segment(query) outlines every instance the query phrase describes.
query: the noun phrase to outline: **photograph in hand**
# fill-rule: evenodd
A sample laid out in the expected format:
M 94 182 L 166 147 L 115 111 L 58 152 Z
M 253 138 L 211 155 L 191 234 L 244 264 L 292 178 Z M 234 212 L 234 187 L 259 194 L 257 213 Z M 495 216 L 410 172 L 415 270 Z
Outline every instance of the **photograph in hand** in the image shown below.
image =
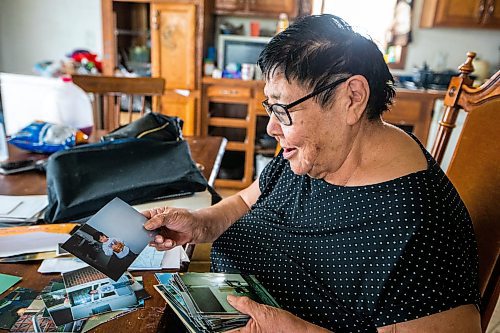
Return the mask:
M 128 268 L 132 264 L 139 254 L 152 239 L 156 233 L 146 230 L 143 226 L 147 219 L 133 208 L 118 198 L 115 198 L 98 212 L 84 225 L 73 234 L 61 247 L 81 259 L 107 276 L 116 281 Z

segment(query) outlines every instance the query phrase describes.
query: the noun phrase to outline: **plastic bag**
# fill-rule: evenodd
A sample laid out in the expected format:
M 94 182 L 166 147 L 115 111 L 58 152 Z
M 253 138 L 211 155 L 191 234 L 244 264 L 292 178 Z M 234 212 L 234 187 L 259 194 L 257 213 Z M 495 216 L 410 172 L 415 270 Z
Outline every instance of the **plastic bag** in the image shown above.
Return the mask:
M 43 153 L 51 153 L 70 148 L 78 144 L 87 142 L 88 136 L 81 131 L 67 126 L 60 125 L 44 122 L 34 122 L 29 125 L 10 137 L 9 142 L 10 143 L 18 147 L 32 152 Z
M 34 121 L 43 121 L 55 124 L 59 124 L 82 130 L 85 134 L 90 134 L 93 124 L 93 114 L 92 105 L 88 95 L 83 90 L 68 79 L 39 77 L 35 76 L 6 73 L 0 73 L 2 102 L 7 136 L 19 131 Z

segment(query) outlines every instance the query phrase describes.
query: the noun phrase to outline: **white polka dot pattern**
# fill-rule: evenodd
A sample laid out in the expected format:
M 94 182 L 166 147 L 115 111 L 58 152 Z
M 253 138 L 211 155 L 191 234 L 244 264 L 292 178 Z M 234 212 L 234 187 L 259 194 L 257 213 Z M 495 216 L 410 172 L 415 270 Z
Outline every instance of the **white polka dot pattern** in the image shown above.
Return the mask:
M 293 174 L 287 161 L 278 155 L 266 168 L 260 178 L 261 196 L 251 210 L 229 229 L 214 243 L 212 253 L 212 271 L 250 273 L 255 275 L 285 309 L 317 325 L 340 332 L 376 332 L 376 327 L 418 318 L 466 304 L 479 304 L 477 250 L 470 217 L 455 189 L 429 154 L 425 151 L 429 164 L 428 169 L 379 184 L 354 187 L 335 186 L 319 180 Z

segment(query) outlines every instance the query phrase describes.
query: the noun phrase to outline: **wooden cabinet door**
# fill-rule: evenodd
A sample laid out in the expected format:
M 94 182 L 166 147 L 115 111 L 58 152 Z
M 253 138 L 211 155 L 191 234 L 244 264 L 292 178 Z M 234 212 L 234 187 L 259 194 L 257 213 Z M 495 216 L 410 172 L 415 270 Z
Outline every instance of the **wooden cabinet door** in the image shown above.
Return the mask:
M 196 115 L 195 111 L 196 107 L 197 99 L 194 95 L 184 96 L 180 95 L 174 91 L 166 91 L 162 98 L 162 104 L 161 113 L 171 116 L 176 116 L 180 118 L 184 121 L 183 130 L 183 134 L 186 136 L 191 136 L 196 135 Z
M 486 4 L 485 8 L 484 21 L 483 19 L 484 25 L 485 27 L 490 28 L 500 28 L 500 0 L 489 0 Z
M 229 11 L 241 11 L 245 10 L 246 0 L 216 0 L 215 5 L 216 10 Z
M 152 29 L 151 37 L 152 39 L 152 66 L 153 76 L 163 77 L 166 81 L 166 89 L 181 89 L 194 90 L 196 85 L 196 4 L 153 3 L 151 7 Z
M 484 12 L 484 0 L 439 0 L 437 6 L 437 10 L 435 20 L 435 26 L 471 26 L 478 25 L 481 23 Z
M 272 0 L 246 0 L 249 1 L 249 10 L 253 12 L 259 12 L 269 14 L 275 14 L 277 20 L 279 13 L 287 13 L 289 17 L 295 17 L 297 13 L 296 0 L 284 0 L 280 1 Z

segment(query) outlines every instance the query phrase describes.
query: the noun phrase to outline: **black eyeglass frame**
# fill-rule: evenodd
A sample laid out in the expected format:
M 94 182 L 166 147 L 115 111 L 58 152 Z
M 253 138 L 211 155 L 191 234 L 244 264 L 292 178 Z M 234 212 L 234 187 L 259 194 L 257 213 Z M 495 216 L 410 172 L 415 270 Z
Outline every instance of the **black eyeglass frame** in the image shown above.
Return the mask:
M 348 77 L 337 80 L 332 83 L 317 89 L 303 97 L 293 102 L 288 104 L 284 104 L 276 103 L 269 105 L 268 103 L 268 99 L 264 100 L 262 103 L 263 106 L 270 118 L 274 114 L 280 123 L 286 126 L 291 126 L 292 122 L 290 114 L 289 109 L 329 89 L 333 88 L 349 79 Z M 283 109 L 287 118 L 283 119 L 282 116 L 275 111 L 274 107 L 279 107 Z

